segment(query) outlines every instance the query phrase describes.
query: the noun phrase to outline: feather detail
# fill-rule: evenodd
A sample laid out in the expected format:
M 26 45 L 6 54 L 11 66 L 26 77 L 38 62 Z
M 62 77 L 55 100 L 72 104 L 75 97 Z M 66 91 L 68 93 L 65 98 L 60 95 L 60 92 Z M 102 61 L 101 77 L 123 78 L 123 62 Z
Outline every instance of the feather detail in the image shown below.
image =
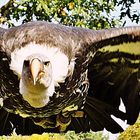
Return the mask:
M 38 88 L 38 90 L 33 90 L 33 88 L 30 89 L 29 87 L 27 88 L 25 84 L 24 85 L 21 78 L 20 83 L 20 92 L 25 100 L 32 106 L 36 108 L 44 107 L 50 100 L 50 97 L 53 96 L 54 92 L 55 92 L 53 80 L 49 87 L 43 90 L 40 89 L 42 88 Z

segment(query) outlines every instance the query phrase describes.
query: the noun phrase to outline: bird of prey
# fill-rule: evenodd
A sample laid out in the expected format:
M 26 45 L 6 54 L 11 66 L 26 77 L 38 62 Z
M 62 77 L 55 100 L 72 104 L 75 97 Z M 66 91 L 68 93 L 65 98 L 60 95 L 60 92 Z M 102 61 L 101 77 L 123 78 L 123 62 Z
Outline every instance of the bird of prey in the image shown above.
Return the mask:
M 134 124 L 138 117 L 140 109 L 140 30 L 140 26 L 106 29 L 94 31 L 94 30 L 75 27 L 68 27 L 63 25 L 50 23 L 43 21 L 36 21 L 24 24 L 20 26 L 7 29 L 0 28 L 0 103 L 1 107 L 0 114 L 0 122 L 1 130 L 0 134 L 8 134 L 12 132 L 15 127 L 17 133 L 23 133 L 23 125 L 26 131 L 25 134 L 29 133 L 28 129 L 32 133 L 45 130 L 53 132 L 64 132 L 68 130 L 74 130 L 77 132 L 86 132 L 91 130 L 96 131 L 103 130 L 104 128 L 113 133 L 123 132 L 122 127 L 111 117 L 114 116 L 123 120 L 127 120 L 127 124 Z M 120 104 L 121 100 L 125 107 L 125 111 L 120 110 Z

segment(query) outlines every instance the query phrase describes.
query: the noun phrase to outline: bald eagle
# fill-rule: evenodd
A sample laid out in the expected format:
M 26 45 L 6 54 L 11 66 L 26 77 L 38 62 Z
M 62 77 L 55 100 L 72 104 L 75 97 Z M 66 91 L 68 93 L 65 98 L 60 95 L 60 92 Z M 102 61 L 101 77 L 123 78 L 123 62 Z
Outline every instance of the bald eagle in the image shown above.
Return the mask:
M 134 124 L 138 117 L 140 109 L 140 27 L 130 27 L 106 29 L 97 31 L 75 27 L 69 27 L 57 24 L 49 23 L 44 21 L 28 22 L 20 26 L 7 29 L 0 28 L 0 95 L 1 114 L 0 117 L 0 125 L 2 129 L 1 134 L 9 134 L 16 128 L 17 133 L 24 134 L 46 131 L 57 132 L 70 130 L 74 130 L 77 132 L 85 132 L 91 130 L 96 131 L 103 130 L 104 128 L 113 133 L 122 132 L 123 130 L 121 126 L 111 117 L 114 116 L 123 120 L 127 120 L 127 124 Z M 121 100 L 125 107 L 125 111 L 121 111 L 119 108 Z M 25 127 L 25 133 L 23 130 Z

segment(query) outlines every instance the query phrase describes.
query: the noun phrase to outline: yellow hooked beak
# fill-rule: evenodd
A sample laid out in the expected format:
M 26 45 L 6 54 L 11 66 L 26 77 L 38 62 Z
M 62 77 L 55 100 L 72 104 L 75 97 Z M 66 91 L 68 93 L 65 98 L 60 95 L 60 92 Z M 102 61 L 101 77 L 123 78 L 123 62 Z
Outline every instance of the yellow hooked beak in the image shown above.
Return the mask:
M 44 72 L 43 71 L 43 67 L 44 67 L 42 62 L 37 58 L 34 58 L 31 62 L 30 67 L 31 73 L 33 80 L 34 86 L 36 84 L 37 80 L 38 80 L 43 76 Z

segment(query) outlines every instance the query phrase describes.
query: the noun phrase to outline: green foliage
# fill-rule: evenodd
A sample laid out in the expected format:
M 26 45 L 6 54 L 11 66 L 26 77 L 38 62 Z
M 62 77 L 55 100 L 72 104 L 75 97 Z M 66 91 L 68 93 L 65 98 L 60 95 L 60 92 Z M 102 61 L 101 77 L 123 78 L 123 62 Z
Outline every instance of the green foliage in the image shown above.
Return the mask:
M 13 19 L 17 21 L 21 20 L 23 24 L 24 23 L 29 21 L 38 20 L 43 20 L 53 22 L 62 23 L 66 25 L 78 26 L 82 27 L 98 29 L 105 28 L 113 27 L 120 22 L 112 17 L 111 18 L 110 12 L 114 10 L 115 5 L 114 0 L 107 1 L 105 0 L 62 0 L 64 1 L 56 0 L 10 0 L 9 2 L 0 9 L 1 15 L 1 23 L 7 23 L 9 27 L 14 25 Z
M 115 18 L 111 16 L 111 12 L 115 10 L 115 6 L 117 6 L 117 5 L 121 7 L 121 11 L 117 11 L 120 13 L 120 19 L 122 20 L 128 17 L 133 21 L 137 23 L 139 22 L 140 18 L 140 14 L 137 10 L 132 10 L 133 5 L 136 3 L 136 0 L 83 0 L 62 0 L 64 1 L 56 0 L 9 0 L 9 2 L 0 9 L 0 22 L 1 24 L 6 23 L 9 27 L 14 26 L 15 26 L 15 22 L 19 22 L 20 20 L 20 24 L 31 21 L 36 20 L 43 20 L 53 22 L 61 23 L 65 25 L 79 26 L 93 29 L 98 29 L 114 27 L 121 24 L 120 20 Z M 124 24 L 125 26 L 125 21 Z
M 56 134 L 52 133 L 43 133 L 42 135 L 34 134 L 30 136 L 24 136 L 13 134 L 15 135 L 9 136 L 2 136 L 1 135 L 0 140 L 108 140 L 109 138 L 109 137 L 105 135 L 104 136 L 102 132 L 98 132 L 94 133 L 96 132 L 83 133 L 77 134 L 73 131 L 68 131 L 68 132 L 64 134 L 65 133 L 58 134 L 54 133 Z
M 118 138 L 118 140 L 140 140 L 140 116 L 137 121 L 134 125 L 130 126 L 122 133 L 120 135 Z
M 93 132 L 83 133 L 77 134 L 73 131 L 68 131 L 65 135 L 66 139 L 69 140 L 109 140 L 109 136 L 105 135 L 104 136 L 102 132 Z
M 0 24 L 2 24 L 6 23 L 9 27 L 14 26 L 15 26 L 15 22 L 19 22 L 20 20 L 20 24 L 31 21 L 36 20 L 43 20 L 53 22 L 61 23 L 67 25 L 77 26 L 89 28 L 93 29 L 98 29 L 114 27 L 117 25 L 120 25 L 121 21 L 127 17 L 131 19 L 134 22 L 138 23 L 140 20 L 140 15 L 139 11 L 134 10 L 134 4 L 137 2 L 140 6 L 140 2 L 136 0 L 62 0 L 64 1 L 56 0 L 10 0 L 7 4 L 0 8 Z M 120 6 L 120 11 L 117 12 L 120 14 L 120 19 L 116 19 L 115 17 L 111 16 L 111 12 L 115 10 L 116 6 Z M 126 21 L 125 20 L 123 24 L 124 26 Z

